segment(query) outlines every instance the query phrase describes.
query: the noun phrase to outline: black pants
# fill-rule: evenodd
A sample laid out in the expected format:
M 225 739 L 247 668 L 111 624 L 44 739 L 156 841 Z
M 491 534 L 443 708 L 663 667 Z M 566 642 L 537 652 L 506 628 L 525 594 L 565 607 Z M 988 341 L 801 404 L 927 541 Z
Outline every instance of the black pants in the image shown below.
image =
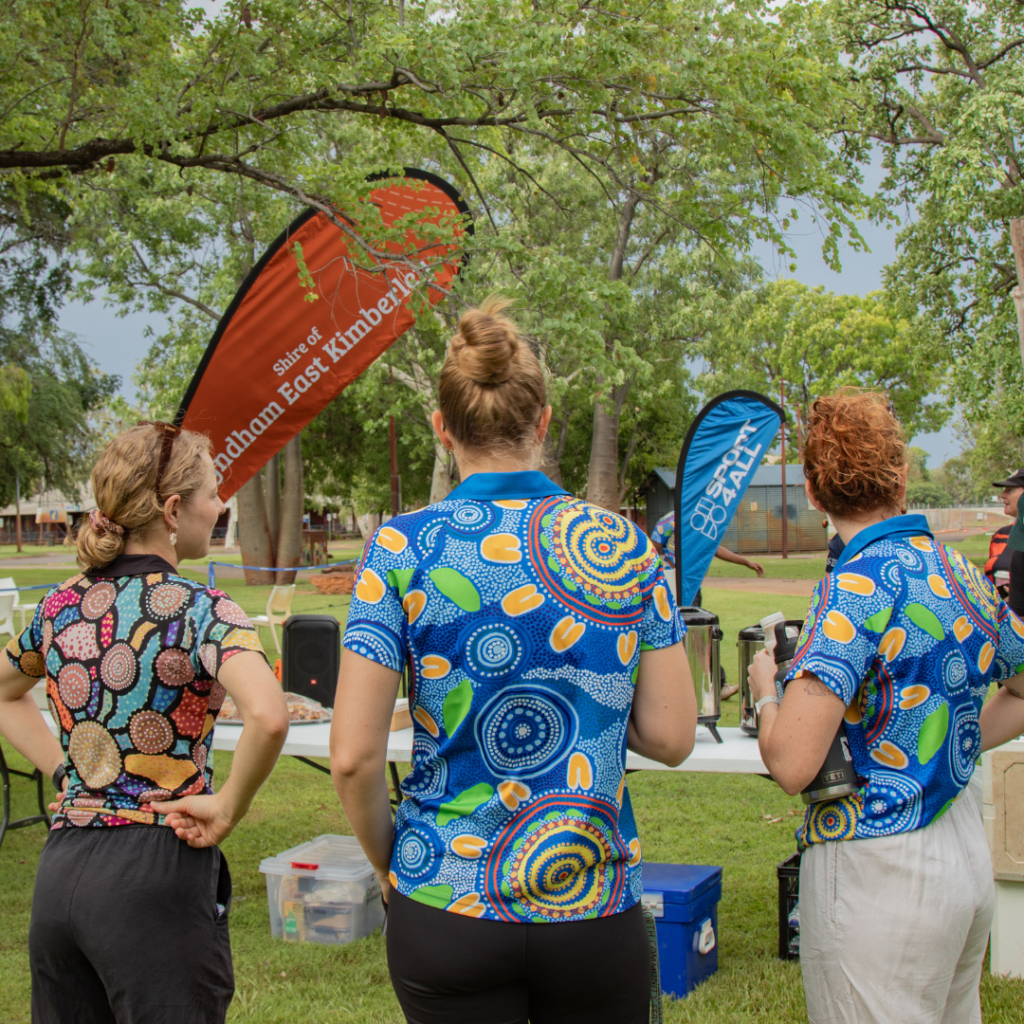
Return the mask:
M 577 922 L 518 924 L 468 918 L 418 903 L 392 890 L 387 925 L 387 952 L 392 984 L 409 1024 L 600 1024 L 646 1024 L 649 1018 L 650 966 L 647 937 L 640 905 L 613 916 Z
M 234 991 L 228 924 L 231 881 L 226 861 L 218 848 L 193 849 L 163 826 L 123 826 L 104 828 L 65 828 L 51 833 L 42 852 L 34 892 L 29 938 L 33 1024 L 222 1024 Z

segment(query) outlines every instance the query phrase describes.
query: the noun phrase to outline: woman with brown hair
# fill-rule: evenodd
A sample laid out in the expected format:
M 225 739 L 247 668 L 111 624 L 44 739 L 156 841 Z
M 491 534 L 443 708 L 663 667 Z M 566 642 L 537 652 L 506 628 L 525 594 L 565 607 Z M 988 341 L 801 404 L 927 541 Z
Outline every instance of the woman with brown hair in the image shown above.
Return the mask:
M 496 299 L 463 315 L 442 369 L 434 427 L 441 444 L 455 454 L 463 482 L 443 501 L 382 525 L 365 549 L 347 624 L 331 742 L 334 782 L 353 828 L 378 874 L 389 909 L 388 956 L 392 982 L 409 1022 L 639 1024 L 649 1019 L 649 952 L 641 914 L 641 849 L 625 783 L 626 748 L 674 766 L 688 755 L 695 739 L 696 703 L 682 646 L 683 631 L 656 553 L 642 531 L 616 514 L 577 500 L 537 470 L 551 413 L 538 360 Z M 384 778 L 388 731 L 402 668 L 411 672 L 410 706 L 415 728 L 413 761 L 393 825 Z
M 33 1024 L 153 1024 L 208 1024 L 224 1020 L 234 989 L 227 921 L 231 887 L 227 863 L 217 846 L 241 819 L 275 762 L 289 727 L 284 698 L 246 614 L 224 594 L 177 573 L 178 561 L 206 556 L 213 527 L 222 512 L 208 438 L 161 423 L 143 423 L 116 436 L 105 448 L 91 476 L 98 505 L 76 537 L 81 571 L 46 594 L 31 625 L 9 644 L 0 671 L 0 733 L 53 782 L 60 795 L 37 875 L 29 937 Z M 211 748 L 214 720 L 227 691 L 236 702 L 245 724 L 229 777 L 214 795 Z M 53 737 L 27 691 L 44 675 L 58 738 Z
M 786 793 L 797 794 L 813 783 L 840 726 L 860 785 L 855 793 L 810 804 L 797 835 L 802 851 L 800 886 L 800 955 L 811 1023 L 965 1024 L 981 1021 L 978 986 L 993 912 L 993 881 L 988 849 L 978 809 L 967 787 L 983 744 L 979 713 L 991 680 L 1011 678 L 1024 661 L 1024 628 L 979 569 L 933 537 L 923 516 L 902 514 L 907 474 L 904 436 L 881 396 L 848 390 L 814 401 L 805 448 L 806 487 L 810 503 L 830 516 L 846 546 L 833 570 L 817 585 L 781 699 L 773 679 L 775 667 L 768 655 L 757 657 L 749 675 L 760 715 L 759 745 L 764 762 Z M 1018 732 L 1024 725 L 1024 700 L 985 724 L 985 743 L 1001 742 L 998 733 L 1011 718 Z

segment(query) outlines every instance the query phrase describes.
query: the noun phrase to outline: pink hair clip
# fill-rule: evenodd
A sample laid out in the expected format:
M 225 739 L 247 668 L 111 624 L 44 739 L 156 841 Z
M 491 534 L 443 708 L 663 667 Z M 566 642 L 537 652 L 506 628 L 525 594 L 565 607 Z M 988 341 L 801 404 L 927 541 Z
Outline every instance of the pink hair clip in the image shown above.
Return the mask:
M 90 522 L 94 531 L 98 534 L 113 533 L 119 536 L 123 536 L 124 532 L 124 528 L 108 519 L 98 508 L 89 513 Z

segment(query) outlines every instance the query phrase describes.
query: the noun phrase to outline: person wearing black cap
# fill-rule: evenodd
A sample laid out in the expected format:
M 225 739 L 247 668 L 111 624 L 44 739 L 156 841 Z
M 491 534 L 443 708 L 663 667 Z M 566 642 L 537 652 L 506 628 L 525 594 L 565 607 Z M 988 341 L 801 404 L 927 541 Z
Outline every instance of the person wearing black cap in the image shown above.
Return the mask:
M 993 486 L 1003 488 L 1000 496 L 1004 507 L 1004 513 L 1015 520 L 1010 528 L 1006 545 L 1002 558 L 997 554 L 992 566 L 992 572 L 1002 568 L 1001 562 L 1005 562 L 1005 555 L 1009 553 L 1009 591 L 1007 602 L 1012 610 L 1019 616 L 1024 616 L 1024 525 L 1021 521 L 1021 515 L 1024 509 L 1019 508 L 1019 500 L 1024 491 L 1024 468 L 1016 471 L 1005 480 L 993 483 Z M 993 545 L 997 544 L 997 536 L 1003 531 L 998 531 L 993 538 Z M 990 568 L 986 563 L 986 573 Z

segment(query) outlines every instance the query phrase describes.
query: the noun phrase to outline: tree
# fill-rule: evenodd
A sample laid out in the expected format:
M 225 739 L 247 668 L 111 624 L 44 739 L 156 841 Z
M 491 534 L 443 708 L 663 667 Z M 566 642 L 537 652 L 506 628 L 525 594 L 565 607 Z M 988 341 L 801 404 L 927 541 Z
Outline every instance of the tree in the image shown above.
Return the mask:
M 56 312 L 69 283 L 65 265 L 50 265 L 48 253 L 59 247 L 66 208 L 45 197 L 30 197 L 24 205 L 31 221 L 6 215 L 0 198 L 0 503 L 14 500 L 16 480 L 24 493 L 51 487 L 72 494 L 86 475 L 100 436 L 98 414 L 120 383 L 119 377 L 100 373 L 73 335 L 56 328 Z M 9 183 L 0 183 L 0 197 L 10 194 Z
M 990 482 L 979 476 L 969 455 L 962 454 L 946 460 L 934 474 L 934 483 L 939 486 L 954 504 L 963 504 L 980 499 L 990 498 L 994 492 Z
M 830 118 L 845 87 L 841 68 L 818 26 L 757 1 L 709 6 L 692 0 L 625 1 L 612 7 L 559 0 L 477 0 L 438 7 L 352 0 L 343 12 L 316 0 L 228 3 L 213 20 L 183 4 L 125 0 L 114 8 L 72 0 L 52 0 L 48 7 L 16 0 L 4 13 L 0 165 L 19 194 L 56 196 L 73 207 L 75 239 L 102 236 L 108 223 L 100 213 L 108 196 L 133 208 L 149 197 L 158 221 L 199 192 L 231 192 L 246 206 L 257 190 L 324 211 L 370 259 L 386 242 L 366 210 L 366 172 L 400 165 L 394 157 L 412 151 L 451 167 L 492 228 L 485 238 L 492 251 L 506 242 L 476 175 L 484 159 L 504 166 L 558 207 L 559 194 L 544 190 L 529 165 L 562 154 L 600 193 L 588 211 L 587 282 L 601 269 L 602 284 L 588 289 L 585 335 L 601 341 L 587 350 L 595 386 L 587 492 L 594 501 L 616 508 L 624 480 L 618 464 L 622 410 L 642 404 L 648 364 L 637 350 L 631 305 L 647 271 L 676 248 L 707 247 L 726 263 L 756 235 L 785 245 L 780 204 L 806 202 L 829 224 L 824 251 L 834 263 L 843 231 L 858 241 L 852 218 L 861 208 L 855 170 L 856 140 L 830 149 Z M 184 302 L 178 277 L 164 275 L 152 248 L 108 245 L 106 263 L 145 263 L 122 276 L 128 287 Z M 175 329 L 188 331 L 200 312 L 224 308 L 201 299 Z M 444 460 L 434 460 L 439 489 Z M 562 259 L 574 274 L 580 261 Z
M 786 412 L 793 420 L 796 442 L 794 457 L 799 458 L 813 400 L 844 385 L 886 391 L 908 437 L 940 428 L 950 415 L 946 404 L 925 402 L 942 384 L 945 371 L 941 363 L 942 341 L 927 319 L 902 317 L 886 292 L 874 292 L 866 296 L 838 295 L 785 279 L 746 292 L 735 300 L 731 313 L 700 348 L 709 369 L 697 380 L 707 397 L 737 387 L 748 387 L 777 399 L 784 394 Z
M 886 176 L 880 187 L 889 210 L 905 210 L 906 223 L 897 238 L 898 258 L 886 271 L 886 282 L 914 308 L 924 309 L 946 335 L 952 368 L 949 395 L 962 406 L 973 427 L 989 422 L 997 433 L 1009 430 L 1019 440 L 1024 437 L 1021 354 L 1012 292 L 1021 282 L 1014 265 L 1009 222 L 1024 215 L 1024 186 L 1019 150 L 1024 120 L 1020 83 L 1024 74 L 1024 8 L 1011 0 L 987 0 L 967 5 L 937 0 L 834 0 L 829 9 L 848 55 L 851 84 L 860 94 L 850 124 L 882 149 Z

